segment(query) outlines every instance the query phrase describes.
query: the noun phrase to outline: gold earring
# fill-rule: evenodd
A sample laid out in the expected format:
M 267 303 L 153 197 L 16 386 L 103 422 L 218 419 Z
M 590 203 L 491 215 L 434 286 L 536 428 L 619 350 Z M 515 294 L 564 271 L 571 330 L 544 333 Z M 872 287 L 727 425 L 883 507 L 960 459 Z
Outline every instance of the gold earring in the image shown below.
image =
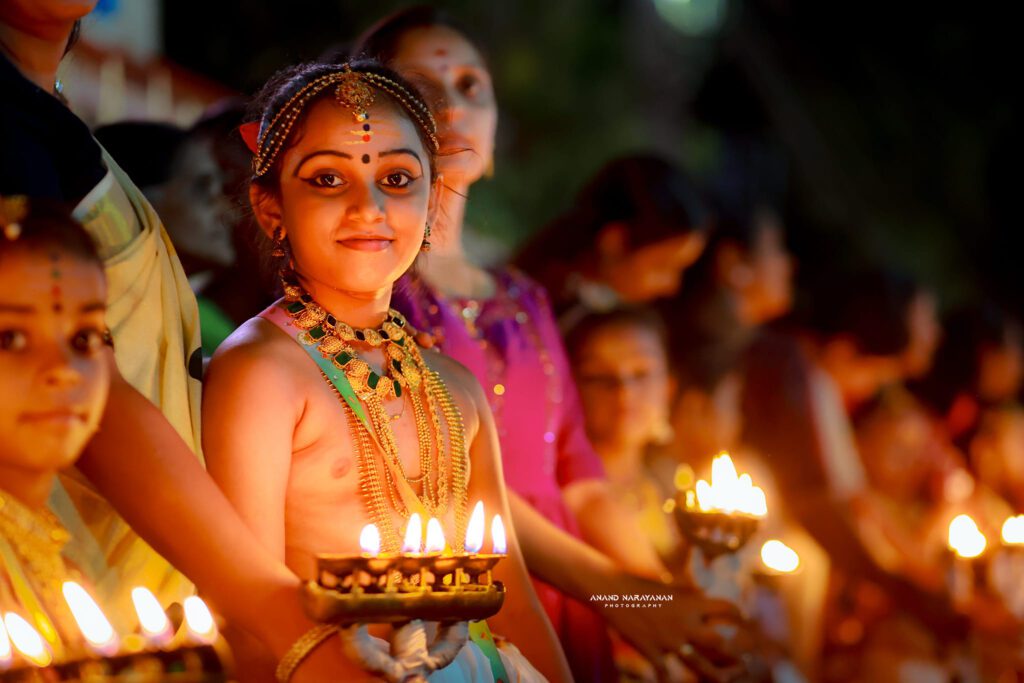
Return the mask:
M 275 228 L 272 239 L 273 243 L 273 247 L 270 255 L 275 258 L 283 258 L 286 254 L 284 246 L 285 235 L 284 234 L 283 227 L 279 225 Z
M 426 253 L 430 251 L 432 246 L 429 240 L 431 233 L 431 227 L 429 223 L 425 227 L 424 237 L 423 241 L 421 245 L 421 251 Z

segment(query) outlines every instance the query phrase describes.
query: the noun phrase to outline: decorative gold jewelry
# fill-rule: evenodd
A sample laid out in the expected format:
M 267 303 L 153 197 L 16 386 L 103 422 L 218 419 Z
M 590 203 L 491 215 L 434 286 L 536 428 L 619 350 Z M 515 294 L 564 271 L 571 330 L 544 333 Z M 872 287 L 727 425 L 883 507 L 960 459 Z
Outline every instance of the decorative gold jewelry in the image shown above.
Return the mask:
M 390 510 L 396 511 L 403 520 L 412 513 L 403 496 L 403 491 L 411 490 L 427 515 L 442 519 L 453 505 L 456 525 L 453 547 L 465 537 L 468 495 L 466 471 L 468 461 L 461 413 L 440 376 L 426 365 L 415 339 L 417 333 L 396 310 L 389 310 L 387 318 L 379 328 L 356 329 L 338 320 L 315 302 L 296 282 L 284 280 L 285 310 L 291 317 L 293 326 L 303 331 L 296 337 L 302 345 L 315 346 L 324 358 L 344 373 L 357 397 L 366 408 L 368 424 L 364 426 L 327 376 L 323 375 L 345 410 L 358 452 L 360 486 L 368 512 L 382 534 L 382 546 L 385 551 L 398 552 L 401 540 Z M 393 398 L 408 399 L 412 404 L 418 442 L 419 474 L 413 478 L 408 475 L 402 462 L 390 415 L 385 410 L 383 400 Z M 375 372 L 358 354 L 353 345 L 359 343 L 383 349 L 386 362 L 382 375 Z M 376 438 L 376 450 L 369 429 Z
M 299 638 L 295 642 L 277 665 L 275 675 L 278 683 L 288 683 L 294 673 L 303 661 L 319 646 L 338 631 L 338 626 L 330 624 L 320 624 L 312 628 Z
M 291 130 L 309 102 L 328 87 L 335 86 L 334 96 L 337 102 L 353 112 L 357 122 L 364 123 L 368 117 L 367 111 L 375 99 L 373 89 L 382 91 L 389 95 L 409 113 L 415 122 L 425 133 L 433 153 L 438 152 L 437 128 L 433 115 L 419 97 L 412 94 L 405 87 L 388 77 L 368 71 L 353 70 L 349 64 L 344 64 L 336 71 L 323 75 L 300 89 L 285 103 L 274 117 L 261 128 L 253 163 L 254 174 L 259 177 L 265 174 L 273 164 L 289 135 Z M 363 131 L 352 131 L 360 135 L 361 142 L 368 142 L 371 134 L 366 124 Z
M 21 235 L 22 229 L 20 222 L 28 215 L 28 200 L 26 196 L 18 195 L 6 197 L 0 196 L 0 226 L 6 239 L 13 242 Z
M 423 241 L 421 245 L 421 251 L 425 252 L 429 252 L 432 246 L 429 239 L 431 235 L 431 226 L 428 222 L 425 227 L 424 237 Z
M 272 239 L 273 244 L 273 248 L 270 255 L 275 258 L 283 258 L 286 254 L 284 247 L 285 235 L 284 237 L 283 227 L 279 225 L 275 228 Z
M 51 512 L 30 510 L 12 496 L 0 491 L 0 578 L 6 574 L 13 598 L 27 613 L 32 614 L 34 624 L 57 653 L 67 646 L 78 646 L 77 629 L 63 596 L 62 587 L 66 580 L 82 580 L 78 574 L 67 567 L 61 554 L 62 548 L 70 539 L 70 535 Z M 0 602 L 4 596 L 5 586 L 0 585 Z

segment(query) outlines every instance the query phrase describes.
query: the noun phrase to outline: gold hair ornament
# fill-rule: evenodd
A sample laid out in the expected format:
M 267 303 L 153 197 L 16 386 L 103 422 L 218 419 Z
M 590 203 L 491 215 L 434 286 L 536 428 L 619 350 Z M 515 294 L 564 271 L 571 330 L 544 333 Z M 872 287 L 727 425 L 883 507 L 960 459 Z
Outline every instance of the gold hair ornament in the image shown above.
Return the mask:
M 426 134 L 432 153 L 437 153 L 439 146 L 435 119 L 425 104 L 402 85 L 388 77 L 370 72 L 354 71 L 347 63 L 338 70 L 324 75 L 304 86 L 289 99 L 273 118 L 262 129 L 257 141 L 257 150 L 253 162 L 254 175 L 259 177 L 268 172 L 284 145 L 293 127 L 309 102 L 327 88 L 334 86 L 334 97 L 337 102 L 352 112 L 357 123 L 363 124 L 364 130 L 351 131 L 360 137 L 349 145 L 370 142 L 373 134 L 365 122 L 368 118 L 368 111 L 375 99 L 374 89 L 382 91 L 394 98 L 412 117 L 417 124 Z

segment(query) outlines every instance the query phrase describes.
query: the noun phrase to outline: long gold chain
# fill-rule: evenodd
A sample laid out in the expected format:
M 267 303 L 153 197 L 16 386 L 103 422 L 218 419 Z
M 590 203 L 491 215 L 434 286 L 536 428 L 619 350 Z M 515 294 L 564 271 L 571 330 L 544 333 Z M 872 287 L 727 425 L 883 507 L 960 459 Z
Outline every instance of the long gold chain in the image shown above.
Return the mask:
M 468 459 L 461 413 L 440 376 L 426 365 L 415 339 L 415 332 L 398 312 L 391 310 L 381 328 L 357 330 L 336 319 L 318 304 L 297 283 L 285 281 L 285 308 L 300 331 L 298 342 L 308 346 L 315 345 L 322 355 L 344 372 L 357 397 L 365 407 L 369 424 L 364 425 L 327 375 L 321 373 L 342 404 L 358 450 L 360 489 L 370 516 L 381 531 L 384 550 L 399 550 L 399 534 L 389 510 L 395 510 L 403 520 L 411 513 L 403 499 L 403 484 L 414 492 L 428 515 L 442 520 L 448 511 L 450 501 L 454 506 L 456 530 L 451 547 L 461 549 L 466 527 L 468 487 L 466 473 Z M 419 475 L 408 477 L 401 457 L 390 414 L 385 410 L 383 400 L 392 397 L 412 402 L 418 445 Z M 378 375 L 354 350 L 353 341 L 383 348 L 385 359 L 384 371 Z M 379 461 L 370 436 L 375 436 L 383 462 Z M 448 435 L 449 449 L 445 448 L 445 431 Z M 449 479 L 449 458 L 451 462 L 451 483 Z

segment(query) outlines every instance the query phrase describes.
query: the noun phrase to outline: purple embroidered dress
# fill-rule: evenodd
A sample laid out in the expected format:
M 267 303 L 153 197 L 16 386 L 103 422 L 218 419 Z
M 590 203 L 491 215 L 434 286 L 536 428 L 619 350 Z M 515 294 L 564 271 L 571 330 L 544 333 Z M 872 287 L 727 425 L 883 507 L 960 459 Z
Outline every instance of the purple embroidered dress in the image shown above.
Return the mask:
M 406 276 L 395 287 L 392 306 L 403 313 L 414 327 L 433 334 L 441 351 L 465 365 L 481 382 L 495 417 L 507 485 L 558 527 L 578 537 L 577 523 L 563 501 L 560 489 L 574 482 L 605 476 L 602 464 L 586 438 L 581 409 L 562 342 L 545 290 L 519 271 L 504 269 L 491 272 L 496 282 L 496 294 L 487 300 L 446 298 L 416 276 Z M 580 666 L 588 670 L 586 680 L 602 679 L 598 663 L 604 627 L 593 613 L 550 586 L 534 578 L 535 589 L 561 639 L 576 675 Z M 578 661 L 582 655 L 589 663 Z

